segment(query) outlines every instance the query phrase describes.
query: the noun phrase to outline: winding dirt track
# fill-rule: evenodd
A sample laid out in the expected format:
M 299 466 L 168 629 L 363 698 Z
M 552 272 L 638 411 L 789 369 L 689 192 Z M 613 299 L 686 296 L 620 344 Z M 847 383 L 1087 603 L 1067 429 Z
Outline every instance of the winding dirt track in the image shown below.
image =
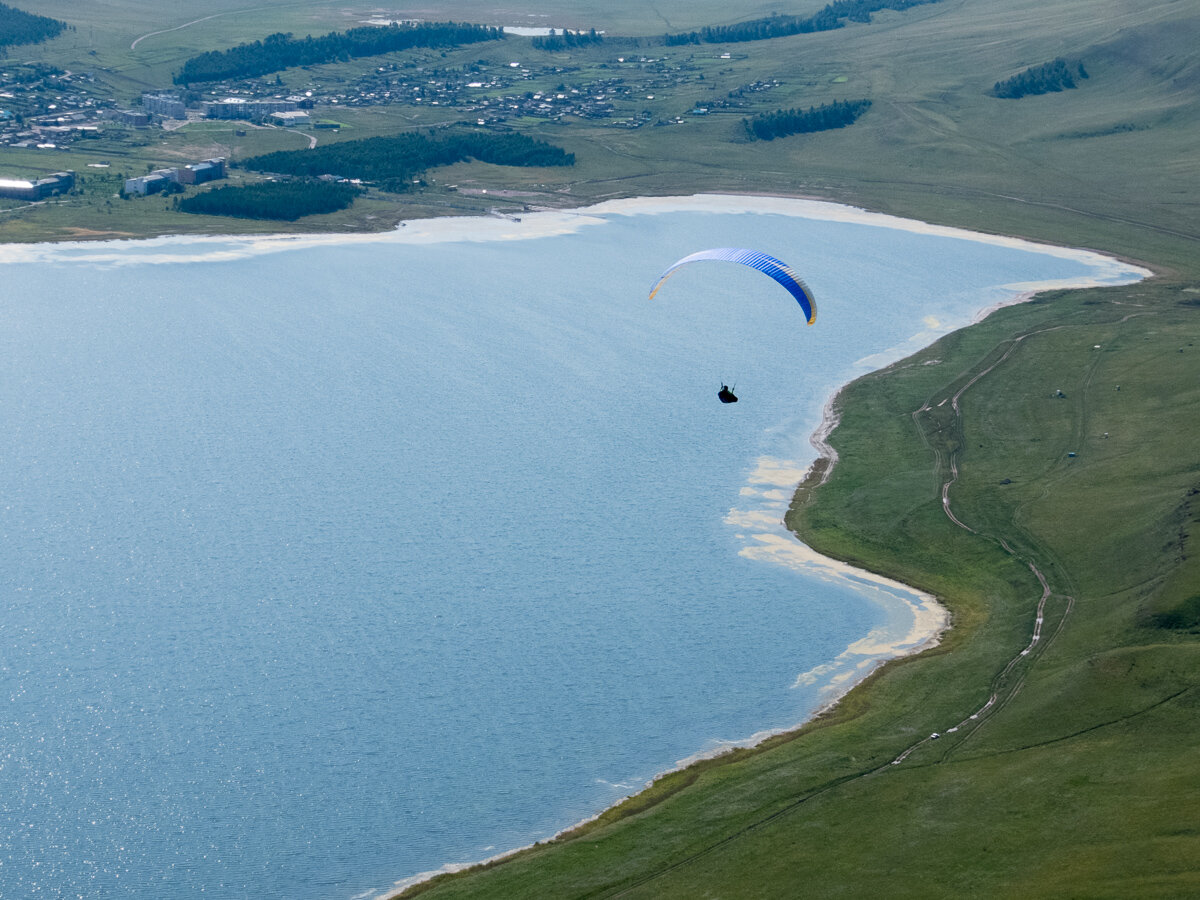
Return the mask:
M 147 38 L 179 30 L 222 15 L 226 15 L 228 13 L 216 13 L 183 24 L 172 28 L 151 32 L 134 39 L 130 46 L 130 50 L 134 50 L 141 41 Z
M 948 749 L 941 759 L 945 760 L 984 725 L 988 717 L 1008 703 L 1024 685 L 1024 675 L 1010 683 L 1010 676 L 1019 663 L 1031 656 L 1040 644 L 1042 649 L 1060 633 L 1074 605 L 1074 597 L 1064 594 L 1066 606 L 1054 632 L 1046 642 L 1042 642 L 1047 600 L 1054 594 L 1045 574 L 1036 563 L 1016 551 L 1004 538 L 984 534 L 963 522 L 951 507 L 950 492 L 959 477 L 957 451 L 952 451 L 944 461 L 942 452 L 929 442 L 920 420 L 921 414 L 932 410 L 935 397 L 930 399 L 911 415 L 926 444 L 935 455 L 935 469 L 940 472 L 948 467 L 948 476 L 941 486 L 942 505 L 944 512 L 953 523 L 972 534 L 994 541 L 1009 554 L 1027 565 L 1042 587 L 1042 593 L 1038 601 L 1029 644 L 1010 660 L 993 681 L 993 690 L 985 704 L 965 719 L 941 732 L 936 732 L 907 748 L 891 762 L 892 766 L 900 764 L 916 749 L 935 740 L 967 729 L 961 740 Z M 936 407 L 942 407 L 949 400 L 953 412 L 956 432 L 962 433 L 962 415 L 960 400 L 966 391 L 1010 358 L 1024 340 L 1034 335 L 1058 329 L 1056 327 L 1028 332 L 1013 338 L 999 359 L 976 373 L 954 394 L 937 402 Z

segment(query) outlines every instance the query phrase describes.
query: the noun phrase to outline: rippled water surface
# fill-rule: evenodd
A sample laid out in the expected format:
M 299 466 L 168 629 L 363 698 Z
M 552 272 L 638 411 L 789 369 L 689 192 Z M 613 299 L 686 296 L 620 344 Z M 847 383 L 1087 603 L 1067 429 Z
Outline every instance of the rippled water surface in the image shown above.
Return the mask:
M 777 524 L 828 395 L 851 376 L 918 347 L 1029 281 L 1132 278 L 1118 265 L 851 221 L 804 218 L 828 207 L 732 200 L 527 216 L 523 222 L 413 223 L 392 236 L 333 240 L 176 240 L 0 251 L 0 703 L 0 896 L 346 898 L 384 890 L 396 879 L 529 843 L 594 813 L 688 755 L 802 720 L 851 671 L 871 661 L 844 653 L 865 635 L 902 644 L 913 613 L 887 592 L 763 561 L 755 551 L 783 534 Z M 781 257 L 806 276 L 821 304 L 811 329 L 787 294 L 759 274 L 719 263 L 683 270 L 648 304 L 650 282 L 674 258 L 704 246 L 753 246 Z M 720 380 L 736 381 L 739 405 L 717 403 Z

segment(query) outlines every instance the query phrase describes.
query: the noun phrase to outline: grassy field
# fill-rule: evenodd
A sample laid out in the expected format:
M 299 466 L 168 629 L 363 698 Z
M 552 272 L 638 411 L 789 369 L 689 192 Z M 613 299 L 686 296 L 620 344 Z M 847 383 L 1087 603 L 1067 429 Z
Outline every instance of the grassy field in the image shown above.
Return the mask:
M 841 457 L 828 484 L 799 492 L 788 523 L 817 549 L 935 592 L 953 612 L 954 626 L 937 650 L 887 666 L 804 730 L 670 776 L 568 839 L 535 848 L 501 865 L 421 887 L 428 897 L 1200 897 L 1200 769 L 1196 682 L 1200 671 L 1200 428 L 1200 52 L 1200 10 L 1192 0 L 944 0 L 834 32 L 739 45 L 655 50 L 693 74 L 644 102 L 656 117 L 684 116 L 683 124 L 626 130 L 583 121 L 522 123 L 522 129 L 577 153 L 575 170 L 517 170 L 471 163 L 434 171 L 430 190 L 400 200 L 374 192 L 349 211 L 295 226 L 308 231 L 384 227 L 400 217 L 487 209 L 482 189 L 522 191 L 514 203 L 565 207 L 618 196 L 724 190 L 818 196 L 936 222 L 1102 250 L 1151 265 L 1159 277 L 1130 287 L 1052 293 L 1007 309 L 845 389 L 833 442 Z M 278 229 L 278 225 L 183 217 L 155 197 L 121 209 L 110 195 L 116 173 L 219 150 L 237 158 L 301 139 L 281 129 L 235 137 L 223 126 L 197 124 L 133 147 L 131 137 L 65 155 L 0 152 L 0 166 L 87 171 L 84 194 L 34 208 L 0 208 L 0 241 L 73 234 Z M 303 2 L 257 7 L 221 0 L 204 11 L 123 0 L 30 57 L 102 61 L 120 90 L 157 86 L 189 53 L 283 30 L 305 33 L 349 27 L 372 9 Z M 520 14 L 466 2 L 439 5 L 438 18 L 528 25 L 531 18 L 631 35 L 736 21 L 717 3 L 571 4 L 546 0 Z M 692 106 L 759 79 L 782 82 L 754 99 L 750 112 L 867 97 L 874 106 L 852 129 L 767 142 L 745 142 L 738 112 L 686 117 Z M 1083 59 L 1091 76 L 1078 90 L 1012 101 L 986 96 L 993 82 L 1058 56 Z M 430 124 L 453 115 L 405 106 L 338 110 L 342 140 Z M 516 41 L 449 55 L 440 65 L 532 58 L 528 45 Z M 615 54 L 602 48 L 559 58 L 582 78 L 611 73 Z M 351 74 L 337 66 L 283 74 L 290 89 Z M 75 21 L 77 3 L 45 0 L 38 11 Z M 754 4 L 739 9 L 739 20 L 773 10 Z M 86 169 L 82 159 L 111 161 L 109 170 Z

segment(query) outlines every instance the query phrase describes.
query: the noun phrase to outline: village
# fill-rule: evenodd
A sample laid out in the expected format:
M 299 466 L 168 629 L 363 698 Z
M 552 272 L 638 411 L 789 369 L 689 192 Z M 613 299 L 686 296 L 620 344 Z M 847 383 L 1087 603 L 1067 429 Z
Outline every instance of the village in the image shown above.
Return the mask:
M 92 73 L 75 73 L 40 64 L 10 64 L 0 67 L 0 146 L 58 149 L 82 138 L 93 136 L 102 129 L 106 113 L 116 108 L 117 100 L 101 96 L 105 89 Z
M 560 120 L 574 118 L 622 128 L 682 124 L 684 116 L 746 108 L 748 95 L 777 86 L 779 81 L 757 82 L 664 115 L 662 101 L 679 87 L 704 85 L 704 69 L 693 60 L 618 55 L 588 66 L 515 61 L 491 62 L 482 59 L 455 67 L 411 60 L 373 66 L 357 75 L 345 73 L 344 67 L 315 67 L 291 71 L 287 85 L 279 75 L 183 88 L 168 86 L 119 102 L 104 83 L 103 72 L 73 73 L 31 63 L 0 68 L 0 147 L 65 150 L 82 140 L 119 137 L 122 130 L 177 128 L 191 120 L 220 119 L 288 127 L 337 128 L 338 109 L 393 106 L 448 110 L 475 126 L 506 127 L 521 119 Z
M 501 132 L 524 129 L 539 123 L 622 129 L 683 126 L 699 117 L 724 114 L 743 116 L 762 101 L 757 95 L 782 85 L 771 77 L 731 88 L 733 65 L 746 57 L 716 50 L 643 48 L 633 39 L 619 39 L 570 54 L 548 52 L 519 39 L 490 45 L 484 56 L 477 49 L 396 53 L 333 64 L 298 66 L 258 76 L 192 84 L 158 84 L 131 95 L 112 87 L 121 81 L 101 64 L 91 71 L 68 71 L 29 61 L 0 67 L 0 147 L 23 151 L 20 165 L 0 170 L 0 200 L 34 202 L 100 190 L 106 200 L 182 193 L 205 182 L 223 180 L 256 148 L 279 146 L 264 130 L 301 132 L 310 147 L 329 142 L 328 135 L 359 127 L 366 109 L 393 116 L 398 129 L 456 124 Z M 229 123 L 228 137 L 195 154 L 178 153 L 168 133 L 188 134 L 191 126 L 203 132 L 205 122 Z M 70 151 L 87 151 L 78 165 L 71 165 Z

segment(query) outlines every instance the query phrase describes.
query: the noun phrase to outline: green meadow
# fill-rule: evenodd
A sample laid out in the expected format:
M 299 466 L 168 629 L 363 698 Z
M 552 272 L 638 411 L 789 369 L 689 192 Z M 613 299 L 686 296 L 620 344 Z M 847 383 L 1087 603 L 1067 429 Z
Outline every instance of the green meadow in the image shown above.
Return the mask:
M 1103 251 L 1147 265 L 1156 277 L 1129 287 L 1050 292 L 1004 310 L 844 389 L 831 442 L 840 456 L 828 482 L 801 485 L 787 522 L 813 548 L 935 593 L 952 612 L 953 626 L 936 649 L 885 666 L 804 729 L 670 775 L 577 831 L 501 862 L 420 885 L 411 891 L 431 897 L 1200 897 L 1200 553 L 1200 50 L 1200 7 L 1188 0 L 943 0 L 828 32 L 747 43 L 541 53 L 522 38 L 450 52 L 396 54 L 396 60 L 436 66 L 558 62 L 573 80 L 647 76 L 617 57 L 649 56 L 669 62 L 671 77 L 616 103 L 620 114 L 678 123 L 632 129 L 580 118 L 509 123 L 577 155 L 574 169 L 517 169 L 466 162 L 431 171 L 428 188 L 401 196 L 372 191 L 345 212 L 302 220 L 288 230 L 375 229 L 407 217 L 529 206 L 575 206 L 619 196 L 725 191 L 813 196 L 942 224 Z M 304 146 L 305 134 L 198 122 L 173 132 L 120 133 L 65 152 L 0 150 L 2 173 L 72 168 L 86 175 L 82 193 L 36 207 L 0 206 L 0 240 L 45 240 L 75 235 L 277 230 L 279 225 L 181 215 L 163 198 L 114 200 L 118 174 L 216 153 L 234 158 Z M 82 19 L 77 2 L 42 0 L 37 11 L 73 22 L 76 31 L 18 54 L 68 67 L 92 63 L 117 93 L 163 87 L 186 56 L 284 30 L 302 34 L 354 27 L 377 8 L 304 2 L 264 5 L 218 0 L 204 8 L 118 0 Z M 440 5 L 436 17 L 500 25 L 548 24 L 648 36 L 769 15 L 777 6 L 677 2 L 600 4 L 543 0 L 519 13 L 461 0 Z M 739 123 L 748 114 L 865 98 L 873 105 L 851 128 L 750 143 Z M 394 133 L 462 118 L 451 109 L 384 106 L 336 109 L 339 132 L 311 132 L 320 142 Z M 987 95 L 993 83 L 1058 57 L 1083 60 L 1090 77 L 1074 90 L 1004 101 Z M 289 91 L 351 78 L 360 61 L 280 73 Z M 746 84 L 779 81 L 735 110 L 688 114 Z M 824 4 L 809 2 L 779 12 L 809 14 Z M 528 87 L 552 90 L 555 75 Z

